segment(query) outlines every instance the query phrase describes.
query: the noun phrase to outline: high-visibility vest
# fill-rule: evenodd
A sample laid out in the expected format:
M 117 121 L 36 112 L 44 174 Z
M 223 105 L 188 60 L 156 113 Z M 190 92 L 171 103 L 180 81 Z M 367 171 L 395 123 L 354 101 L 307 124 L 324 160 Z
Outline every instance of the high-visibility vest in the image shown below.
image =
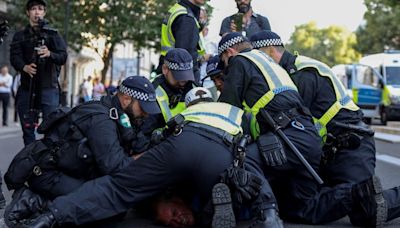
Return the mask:
M 171 109 L 169 108 L 169 104 L 170 104 L 168 95 L 161 85 L 160 85 L 156 88 L 155 93 L 156 91 L 156 99 L 160 107 L 162 114 L 164 118 L 165 122 L 168 122 L 171 118 L 180 113 L 186 108 L 185 102 L 178 102 L 178 103 L 175 107 Z
M 250 108 L 244 101 L 243 103 L 245 110 L 249 110 L 252 115 L 250 122 L 250 127 L 251 133 L 254 139 L 255 139 L 259 136 L 260 132 L 259 126 L 257 122 L 256 117 L 262 107 L 263 108 L 271 102 L 277 94 L 290 90 L 297 91 L 297 89 L 295 85 L 286 71 L 277 64 L 266 54 L 261 51 L 257 50 L 252 50 L 252 51 L 238 54 L 248 59 L 256 65 L 263 75 L 268 85 L 270 90 L 265 94 Z
M 186 122 L 187 121 L 204 124 L 210 126 L 223 130 L 232 135 L 236 135 L 243 132 L 241 125 L 242 120 L 243 110 L 239 108 L 229 104 L 220 102 L 208 102 L 206 103 L 200 103 L 190 106 L 185 110 L 181 113 L 184 117 Z
M 193 18 L 195 21 L 196 25 L 199 29 L 199 36 L 200 38 L 198 42 L 197 53 L 198 51 L 199 56 L 203 56 L 205 53 L 204 39 L 202 34 L 200 31 L 200 25 L 198 21 L 192 12 L 183 6 L 177 3 L 169 9 L 169 15 L 167 20 L 163 22 L 161 30 L 161 56 L 165 56 L 168 51 L 174 48 L 175 48 L 175 37 L 173 36 L 172 29 L 172 25 L 174 21 L 177 17 L 181 15 L 186 14 Z
M 311 58 L 299 55 L 296 59 L 295 64 L 297 71 L 302 70 L 306 68 L 313 68 L 317 70 L 319 75 L 323 77 L 327 77 L 331 82 L 333 86 L 336 97 L 336 101 L 319 119 L 314 116 L 314 123 L 317 129 L 320 136 L 324 138 L 327 133 L 326 125 L 334 118 L 341 109 L 345 109 L 353 111 L 359 110 L 359 108 L 353 101 L 348 94 L 344 86 L 327 65 Z

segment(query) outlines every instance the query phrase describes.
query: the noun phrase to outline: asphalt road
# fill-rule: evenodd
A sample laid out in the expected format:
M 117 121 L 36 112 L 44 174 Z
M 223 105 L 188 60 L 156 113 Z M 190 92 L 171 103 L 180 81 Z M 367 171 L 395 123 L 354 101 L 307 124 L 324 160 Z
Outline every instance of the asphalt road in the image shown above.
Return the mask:
M 380 141 L 376 141 L 377 153 L 377 161 L 376 174 L 380 177 L 385 188 L 388 188 L 400 185 L 400 152 L 399 150 L 400 144 L 393 144 Z M 9 127 L 8 130 L 0 129 L 0 169 L 3 175 L 14 155 L 23 147 L 22 134 L 18 128 Z M 130 214 L 127 219 L 120 223 L 112 226 L 113 227 L 159 227 L 152 221 L 135 217 L 135 215 Z M 348 218 L 344 218 L 329 224 L 314 226 L 285 223 L 285 227 L 295 228 L 300 227 L 351 227 L 351 225 Z M 388 223 L 385 227 L 400 227 L 400 219 L 396 219 Z M 2 188 L 7 200 L 10 201 L 11 194 L 3 184 Z M 247 227 L 249 223 L 247 222 L 241 222 L 238 227 Z M 0 228 L 6 227 L 0 218 Z M 4 210 L 0 210 L 1 218 Z

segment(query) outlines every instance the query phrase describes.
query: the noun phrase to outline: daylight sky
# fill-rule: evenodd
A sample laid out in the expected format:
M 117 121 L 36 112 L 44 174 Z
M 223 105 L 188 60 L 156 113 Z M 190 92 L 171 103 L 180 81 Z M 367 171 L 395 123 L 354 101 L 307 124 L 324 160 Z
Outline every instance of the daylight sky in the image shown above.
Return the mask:
M 252 5 L 255 12 L 267 16 L 270 22 L 272 30 L 278 33 L 285 43 L 289 40 L 291 34 L 294 30 L 296 25 L 307 23 L 310 21 L 316 21 L 319 28 L 323 28 L 332 25 L 338 25 L 346 27 L 348 30 L 353 31 L 362 23 L 363 15 L 366 9 L 362 0 L 252 0 Z M 210 22 L 210 34 L 213 39 L 219 41 L 219 30 L 223 18 L 237 12 L 236 4 L 234 0 L 210 0 L 209 2 L 214 8 L 213 16 Z

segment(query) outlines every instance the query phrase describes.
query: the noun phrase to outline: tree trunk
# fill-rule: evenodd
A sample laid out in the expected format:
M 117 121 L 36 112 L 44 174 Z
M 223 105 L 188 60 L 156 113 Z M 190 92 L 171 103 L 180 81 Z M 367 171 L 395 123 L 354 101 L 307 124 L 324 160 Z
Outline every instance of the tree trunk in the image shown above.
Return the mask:
M 106 49 L 108 48 L 105 49 L 102 57 L 104 65 L 104 67 L 101 72 L 101 81 L 104 85 L 105 82 L 107 73 L 110 66 L 110 59 L 111 61 L 113 50 L 114 52 L 115 43 L 112 43 L 110 47 L 110 48 Z

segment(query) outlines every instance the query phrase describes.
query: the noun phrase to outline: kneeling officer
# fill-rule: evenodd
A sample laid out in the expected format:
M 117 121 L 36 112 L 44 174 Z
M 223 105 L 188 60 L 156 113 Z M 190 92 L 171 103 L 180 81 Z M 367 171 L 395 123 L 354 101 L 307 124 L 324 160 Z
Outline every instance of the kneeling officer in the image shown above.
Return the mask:
M 9 189 L 16 189 L 13 201 L 8 207 L 8 212 L 14 213 L 15 202 L 25 198 L 27 203 L 32 194 L 28 189 L 24 187 L 24 183 L 28 182 L 31 190 L 49 198 L 54 198 L 71 192 L 90 179 L 118 172 L 133 160 L 130 156 L 132 152 L 137 152 L 140 145 L 137 133 L 139 120 L 147 115 L 161 113 L 156 101 L 155 91 L 150 81 L 141 76 L 132 76 L 124 80 L 119 87 L 118 92 L 115 96 L 105 96 L 99 101 L 91 101 L 78 106 L 71 110 L 59 109 L 49 115 L 48 120 L 42 123 L 38 130 L 45 134 L 45 137 L 24 148 L 13 160 L 5 176 L 5 180 Z

